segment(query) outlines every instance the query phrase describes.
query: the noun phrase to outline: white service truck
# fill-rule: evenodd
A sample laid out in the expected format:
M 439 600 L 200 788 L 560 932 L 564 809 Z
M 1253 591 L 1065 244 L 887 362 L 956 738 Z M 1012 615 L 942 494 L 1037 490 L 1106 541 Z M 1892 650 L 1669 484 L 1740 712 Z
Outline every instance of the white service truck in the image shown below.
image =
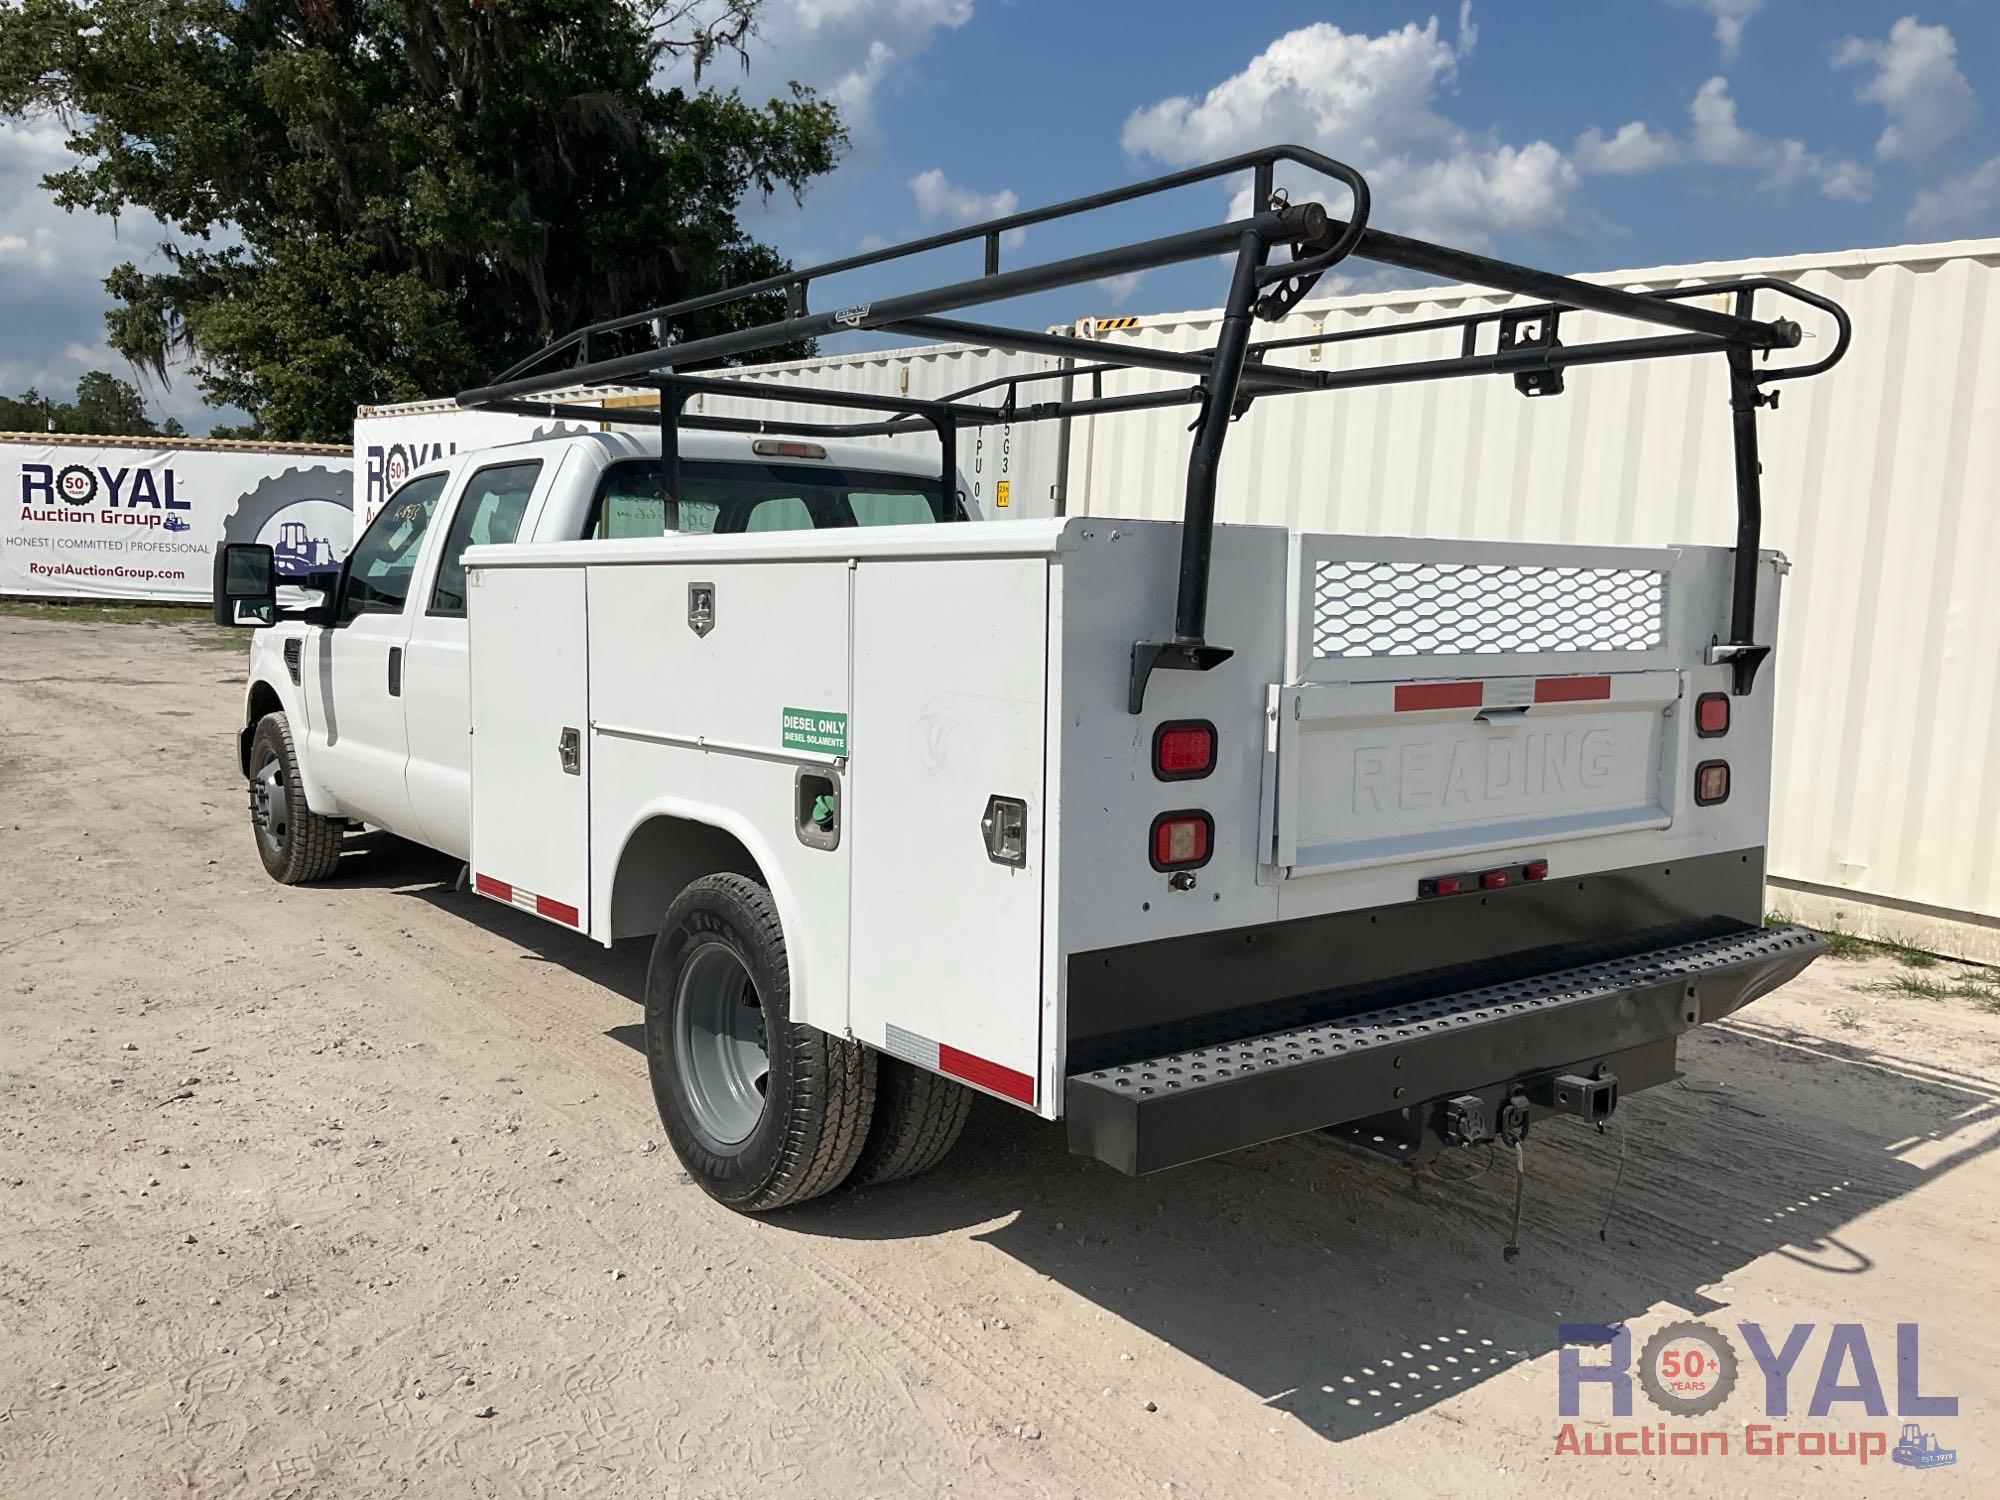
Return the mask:
M 739 332 L 658 345 L 545 374 L 510 373 L 466 404 L 578 418 L 546 393 L 565 381 L 654 380 L 661 406 L 624 415 L 658 431 L 584 433 L 465 453 L 410 477 L 307 607 L 281 606 L 267 553 L 232 547 L 217 561 L 217 618 L 256 623 L 240 750 L 259 855 L 281 882 L 335 877 L 350 827 L 382 827 L 465 860 L 472 891 L 605 944 L 651 937 L 645 1027 L 651 1083 L 668 1137 L 694 1179 L 728 1206 L 753 1212 L 924 1170 L 950 1149 L 975 1090 L 1067 1124 L 1072 1148 L 1136 1174 L 1315 1129 L 1408 1161 L 1449 1146 L 1513 1142 L 1551 1113 L 1604 1122 L 1622 1095 L 1675 1077 L 1676 1040 L 1798 973 L 1823 947 L 1815 934 L 1761 922 L 1773 700 L 1768 670 L 1784 561 L 1755 545 L 1755 414 L 1760 376 L 1738 350 L 1793 347 L 1799 329 L 1735 313 L 1611 291 L 1467 256 L 1486 281 L 1549 296 L 1548 305 L 1464 315 L 1464 350 L 1435 373 L 1513 373 L 1525 397 L 1556 394 L 1571 364 L 1712 350 L 1729 355 L 1742 523 L 1736 547 L 1596 548 L 1341 536 L 1212 523 L 1214 468 L 1237 403 L 1357 374 L 1286 366 L 1246 341 L 1270 245 L 1291 243 L 1294 285 L 1335 250 L 1404 263 L 1460 254 L 1367 230 L 1364 186 L 1345 225 L 1286 203 L 1258 177 L 1271 210 L 1175 245 L 1181 257 L 1239 247 L 1229 313 L 1213 356 L 1121 350 L 1126 367 L 1199 376 L 1197 386 L 999 406 L 814 392 L 811 400 L 891 411 L 886 424 L 805 422 L 753 433 L 684 410 L 714 380 L 678 372 Z M 968 515 L 951 457 L 954 428 L 992 413 L 1099 414 L 1174 397 L 1200 405 L 1182 522 L 1083 517 L 996 523 Z M 806 314 L 802 283 L 776 326 L 788 336 L 857 324 L 966 334 L 925 310 L 973 300 L 963 283 L 912 309 Z M 1671 337 L 1563 345 L 1555 326 L 1571 306 L 1667 323 Z M 915 419 L 945 438 L 938 465 L 850 441 Z M 1006 295 L 1030 273 L 998 270 L 999 236 L 1071 205 L 974 226 Z M 1050 336 L 979 326 L 998 347 L 1039 347 Z M 1075 281 L 1101 262 L 1056 262 Z

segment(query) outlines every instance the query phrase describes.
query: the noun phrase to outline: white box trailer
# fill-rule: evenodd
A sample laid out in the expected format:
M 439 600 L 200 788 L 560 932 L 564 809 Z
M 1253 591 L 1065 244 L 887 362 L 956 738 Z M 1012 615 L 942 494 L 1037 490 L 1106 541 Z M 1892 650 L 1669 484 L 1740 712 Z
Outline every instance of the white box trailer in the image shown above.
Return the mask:
M 261 620 L 240 746 L 261 857 L 282 881 L 336 874 L 348 821 L 399 826 L 466 858 L 473 890 L 607 943 L 652 936 L 645 1009 L 649 1075 L 668 1137 L 696 1182 L 749 1212 L 922 1171 L 950 1148 L 975 1090 L 1067 1122 L 1073 1148 L 1135 1173 L 1314 1129 L 1408 1161 L 1452 1145 L 1518 1144 L 1539 1117 L 1608 1118 L 1622 1094 L 1674 1077 L 1677 1039 L 1798 973 L 1825 945 L 1811 932 L 1761 922 L 1780 556 L 1762 551 L 1757 418 L 1774 384 L 1827 370 L 1848 347 L 1847 315 L 1822 296 L 1767 280 L 1640 296 L 1377 231 L 1360 174 L 1306 148 L 1283 146 L 579 329 L 458 402 L 480 412 L 642 430 L 543 438 L 432 463 L 390 496 L 319 606 L 282 618 L 267 550 L 228 548 L 217 571 L 217 618 Z M 1559 398 L 1569 374 L 1600 363 L 1703 355 L 1726 362 L 1736 465 L 1735 545 L 1621 548 L 1369 538 L 1214 524 L 1217 478 L 1230 426 L 1250 403 L 1299 392 L 1500 373 L 1528 400 Z M 1197 407 L 1181 520 L 982 520 L 962 477 L 967 433 L 1175 405 Z M 1118 362 L 1193 382 L 1103 395 L 1075 339 L 939 317 L 945 311 L 1218 253 L 1233 257 L 1230 294 L 1211 353 L 1119 346 Z M 1334 370 L 1297 363 L 1298 340 L 1250 341 L 1349 254 L 1547 299 L 1455 317 L 1457 355 Z M 692 373 L 715 361 L 846 328 L 878 328 L 1054 357 L 987 392 L 911 396 Z M 1012 230 L 1237 173 L 1252 178 L 1250 218 L 1009 271 L 1001 247 Z M 985 245 L 980 277 L 820 314 L 807 307 L 814 282 L 963 242 Z M 1281 162 L 1325 174 L 1349 194 L 1346 219 L 1272 192 Z M 1831 322 L 1829 352 L 1801 363 L 1801 324 L 1757 315 L 1774 298 Z M 1577 309 L 1652 325 L 1647 337 L 1563 339 Z M 770 319 L 680 338 L 684 320 L 748 298 Z M 627 382 L 658 392 L 652 407 L 582 404 L 571 394 Z M 710 396 L 822 408 L 799 418 L 709 411 Z M 848 443 L 929 430 L 935 458 Z

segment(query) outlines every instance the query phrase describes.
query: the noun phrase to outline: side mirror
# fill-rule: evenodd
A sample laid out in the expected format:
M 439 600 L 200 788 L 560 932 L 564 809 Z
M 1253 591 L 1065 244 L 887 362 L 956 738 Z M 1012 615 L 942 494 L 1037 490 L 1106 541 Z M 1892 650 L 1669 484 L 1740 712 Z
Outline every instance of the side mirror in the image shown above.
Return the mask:
M 264 544 L 227 544 L 218 550 L 214 566 L 213 617 L 216 624 L 230 627 L 271 625 L 277 618 L 276 577 L 273 547 Z

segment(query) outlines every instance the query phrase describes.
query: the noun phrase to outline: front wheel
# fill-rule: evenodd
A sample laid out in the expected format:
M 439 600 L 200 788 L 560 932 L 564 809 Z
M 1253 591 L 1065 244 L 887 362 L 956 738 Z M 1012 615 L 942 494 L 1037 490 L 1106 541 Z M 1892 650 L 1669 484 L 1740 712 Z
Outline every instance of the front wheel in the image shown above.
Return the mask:
M 765 1212 L 807 1200 L 837 1187 L 853 1169 L 865 1139 L 874 1106 L 875 1058 L 867 1049 L 789 1019 L 789 963 L 778 913 L 767 888 L 747 876 L 718 873 L 693 882 L 670 904 L 656 941 L 646 983 L 646 1037 L 650 1080 L 664 1128 L 686 1171 L 712 1198 L 743 1213 Z
M 249 759 L 249 809 L 259 854 L 267 873 L 280 883 L 292 885 L 328 878 L 337 868 L 345 826 L 342 820 L 318 816 L 309 809 L 297 769 L 297 755 L 285 713 L 276 711 L 261 718 L 253 735 Z

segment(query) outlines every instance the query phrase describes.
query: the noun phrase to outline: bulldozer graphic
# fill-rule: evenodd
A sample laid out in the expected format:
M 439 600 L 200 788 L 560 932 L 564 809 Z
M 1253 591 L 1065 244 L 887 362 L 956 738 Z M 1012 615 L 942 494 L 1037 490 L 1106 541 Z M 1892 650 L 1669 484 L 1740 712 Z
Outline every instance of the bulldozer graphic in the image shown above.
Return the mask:
M 1956 1450 L 1939 1447 L 1935 1436 L 1927 1433 L 1917 1423 L 1906 1423 L 1902 1426 L 1900 1439 L 1891 1452 L 1892 1460 L 1897 1464 L 1919 1469 L 1927 1469 L 1956 1464 Z
M 286 520 L 279 524 L 277 537 L 273 545 L 274 566 L 277 573 L 284 576 L 302 576 L 309 573 L 329 571 L 340 565 L 329 538 L 311 536 L 304 521 Z
M 273 548 L 274 570 L 279 577 L 290 582 L 337 569 L 347 547 L 347 534 L 351 527 L 351 474 L 322 464 L 292 468 L 262 480 L 241 496 L 224 522 L 223 542 L 268 542 Z

